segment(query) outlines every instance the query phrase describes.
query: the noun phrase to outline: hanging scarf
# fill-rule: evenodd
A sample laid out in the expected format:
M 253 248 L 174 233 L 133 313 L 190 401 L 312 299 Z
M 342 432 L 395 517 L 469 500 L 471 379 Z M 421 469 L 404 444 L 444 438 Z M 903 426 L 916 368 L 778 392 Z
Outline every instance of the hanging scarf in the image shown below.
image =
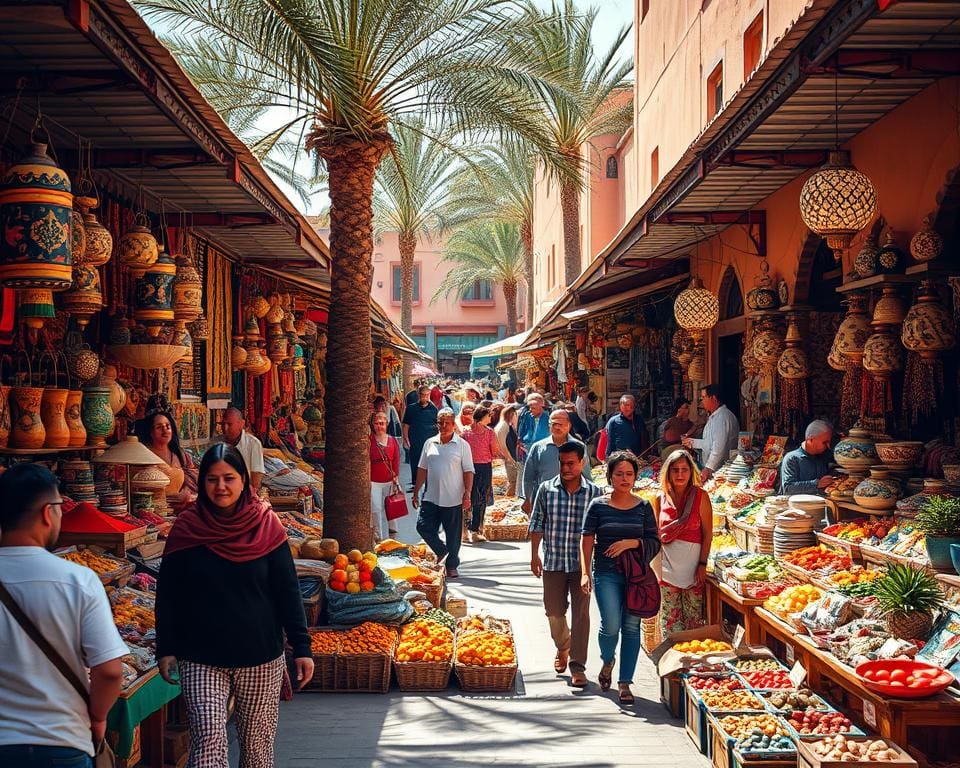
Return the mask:
M 198 500 L 187 505 L 178 515 L 166 543 L 164 556 L 183 550 L 201 546 L 205 546 L 219 556 L 236 563 L 252 561 L 268 554 L 285 542 L 287 538 L 286 530 L 269 504 L 254 496 L 248 489 L 242 496 L 234 512 L 228 516 L 211 512 Z

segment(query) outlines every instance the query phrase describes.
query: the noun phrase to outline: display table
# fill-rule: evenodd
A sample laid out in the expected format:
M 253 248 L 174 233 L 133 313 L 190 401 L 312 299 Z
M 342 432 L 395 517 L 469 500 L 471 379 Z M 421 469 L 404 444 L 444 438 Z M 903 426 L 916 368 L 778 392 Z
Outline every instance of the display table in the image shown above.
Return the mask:
M 749 598 L 741 596 L 729 586 L 719 581 L 713 576 L 708 576 L 706 582 L 706 599 L 707 625 L 721 624 L 723 606 L 725 605 L 742 617 L 742 624 L 747 642 L 751 644 L 757 644 L 761 643 L 759 628 L 753 609 L 762 605 L 763 600 Z
M 128 759 L 133 751 L 134 731 L 141 723 L 141 746 L 144 764 L 159 768 L 163 767 L 163 740 L 165 724 L 165 705 L 181 694 L 179 686 L 168 684 L 159 674 L 158 670 L 154 669 L 146 674 L 130 688 L 122 692 L 109 713 L 107 720 L 108 730 L 119 732 L 119 740 L 115 752 L 119 758 Z
M 955 741 L 960 735 L 960 696 L 948 691 L 927 699 L 894 699 L 886 698 L 865 688 L 853 670 L 843 664 L 834 656 L 818 648 L 809 637 L 798 633 L 775 615 L 763 608 L 754 608 L 762 643 L 767 644 L 770 637 L 792 650 L 787 656 L 799 661 L 807 671 L 807 684 L 814 692 L 825 694 L 825 680 L 829 680 L 861 703 L 860 716 L 866 726 L 875 730 L 882 736 L 902 745 L 913 743 L 908 739 L 908 727 L 936 727 L 946 729 L 940 736 L 942 742 Z

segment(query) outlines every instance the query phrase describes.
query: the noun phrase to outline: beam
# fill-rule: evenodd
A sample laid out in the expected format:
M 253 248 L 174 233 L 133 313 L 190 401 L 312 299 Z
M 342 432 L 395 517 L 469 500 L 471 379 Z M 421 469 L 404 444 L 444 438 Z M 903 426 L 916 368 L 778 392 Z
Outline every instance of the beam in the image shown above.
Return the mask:
M 248 213 L 193 213 L 187 212 L 191 226 L 204 227 L 223 227 L 234 228 L 250 226 L 261 226 L 278 224 L 277 220 L 270 214 L 254 212 Z
M 181 147 L 172 147 L 168 148 L 140 149 L 94 149 L 91 164 L 94 170 L 119 170 L 144 167 L 165 170 L 215 163 L 213 158 L 198 150 Z M 58 149 L 58 155 L 65 167 L 73 168 L 78 166 L 78 154 L 76 149 Z
M 828 155 L 828 150 L 785 151 L 768 150 L 741 150 L 735 149 L 718 158 L 712 165 L 710 169 L 721 166 L 767 169 L 806 169 L 820 166 L 826 162 Z
M 896 49 L 881 50 L 852 49 L 839 51 L 822 64 L 805 63 L 803 70 L 806 75 L 842 75 L 846 77 L 858 77 L 874 80 L 915 79 L 919 77 L 946 77 L 960 74 L 960 52 L 953 50 L 908 51 Z

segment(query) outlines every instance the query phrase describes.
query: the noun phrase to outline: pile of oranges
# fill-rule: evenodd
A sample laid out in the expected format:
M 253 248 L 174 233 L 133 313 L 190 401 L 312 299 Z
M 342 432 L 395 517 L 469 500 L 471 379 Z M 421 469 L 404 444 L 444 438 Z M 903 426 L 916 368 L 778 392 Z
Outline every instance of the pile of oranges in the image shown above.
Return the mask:
M 517 663 L 512 638 L 508 635 L 488 630 L 475 631 L 465 635 L 458 636 L 457 651 L 457 662 L 464 665 L 479 666 L 507 666 Z
M 362 553 L 355 549 L 345 555 L 339 553 L 334 560 L 333 567 L 328 584 L 331 590 L 353 594 L 373 591 L 375 587 L 373 572 L 378 562 L 377 556 L 371 552 Z
M 397 640 L 396 630 L 381 624 L 370 622 L 365 622 L 341 634 L 340 641 L 339 653 L 347 655 L 366 655 L 373 654 L 377 655 L 392 654 Z
M 674 645 L 673 649 L 681 653 L 693 655 L 703 655 L 703 654 L 724 652 L 732 650 L 732 646 L 727 642 L 711 639 L 696 639 L 691 641 L 681 642 Z
M 319 631 L 312 634 L 311 639 L 311 651 L 313 655 L 333 655 L 338 651 L 339 645 L 339 633 L 327 631 Z
M 823 592 L 816 586 L 801 584 L 788 587 L 778 595 L 768 598 L 763 606 L 770 611 L 783 617 L 800 612 L 811 602 L 818 600 L 823 597 Z
M 400 635 L 400 641 L 395 654 L 396 662 L 449 662 L 453 656 L 453 634 L 450 629 L 434 621 L 423 619 L 418 619 L 403 626 Z

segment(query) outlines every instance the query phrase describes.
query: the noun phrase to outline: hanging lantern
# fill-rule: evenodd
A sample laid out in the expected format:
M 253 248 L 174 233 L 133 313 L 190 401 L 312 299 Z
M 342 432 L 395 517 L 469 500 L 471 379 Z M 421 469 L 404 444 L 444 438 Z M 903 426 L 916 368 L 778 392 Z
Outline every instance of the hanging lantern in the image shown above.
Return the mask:
M 138 279 L 136 285 L 136 305 L 133 316 L 146 326 L 148 335 L 152 337 L 158 336 L 161 324 L 174 320 L 172 286 L 176 271 L 176 265 L 168 255 L 161 250 L 155 263 L 146 268 Z
M 845 360 L 839 352 L 835 338 L 827 357 L 827 362 L 830 368 L 836 371 L 843 372 L 845 369 Z
M 887 327 L 881 327 L 868 338 L 864 347 L 863 360 L 863 366 L 865 370 L 879 380 L 886 380 L 894 373 L 902 369 L 903 365 L 904 349 Z
M 269 324 L 281 324 L 284 319 L 284 312 L 279 303 L 279 298 L 277 294 L 272 294 L 269 308 L 263 319 Z
M 74 201 L 76 206 L 80 210 L 84 225 L 85 239 L 85 245 L 83 262 L 88 265 L 97 267 L 107 263 L 111 257 L 113 246 L 113 238 L 111 234 L 96 218 L 91 209 L 96 208 L 99 203 L 97 198 L 89 196 L 77 196 Z
M 77 198 L 74 198 L 74 207 L 70 212 L 71 257 L 73 267 L 84 263 L 86 242 L 86 237 L 82 214 L 76 207 L 76 202 Z
M 759 330 L 754 336 L 752 346 L 753 355 L 760 365 L 764 367 L 775 367 L 784 348 L 783 341 L 780 336 L 771 324 Z
M 254 293 L 250 298 L 248 304 L 248 311 L 257 319 L 263 319 L 270 309 L 270 304 L 260 293 Z
M 944 245 L 942 237 L 932 226 L 932 215 L 928 215 L 923 220 L 921 229 L 916 232 L 910 242 L 909 248 L 911 256 L 918 262 L 925 262 L 937 259 L 941 255 Z
M 876 212 L 877 199 L 876 192 L 869 178 L 851 164 L 849 152 L 841 150 L 830 151 L 827 163 L 819 169 L 804 183 L 800 196 L 800 210 L 803 221 L 810 230 L 825 238 L 837 261 L 841 260 L 843 251 L 848 247 L 853 236 L 869 224 Z
M 34 142 L 31 154 L 9 168 L 0 179 L 0 217 L 4 235 L 0 242 L 0 283 L 9 288 L 45 289 L 49 291 L 67 290 L 72 283 L 71 218 L 73 200 L 70 179 L 46 153 L 47 144 Z
M 923 280 L 916 301 L 907 313 L 901 329 L 901 339 L 904 347 L 909 351 L 918 353 L 922 358 L 932 359 L 939 353 L 952 349 L 956 343 L 956 329 L 951 313 L 942 305 L 933 280 Z
M 883 286 L 882 295 L 875 305 L 872 323 L 875 326 L 879 324 L 890 325 L 898 325 L 903 322 L 906 312 L 904 303 L 898 294 L 896 286 Z
M 175 319 L 191 322 L 199 317 L 202 312 L 202 305 L 203 283 L 193 263 L 186 256 L 181 256 L 176 261 L 175 277 L 173 283 L 173 308 Z
M 263 368 L 264 363 L 264 359 L 258 346 L 252 345 L 246 350 L 247 354 L 243 366 L 244 370 L 254 375 L 259 375 L 259 371 Z
M 839 326 L 834 342 L 838 355 L 857 364 L 862 360 L 864 345 L 871 332 L 870 326 L 866 314 L 866 299 L 864 295 L 859 293 L 852 293 L 848 295 L 848 311 L 846 316 Z
M 56 315 L 53 299 L 53 294 L 50 289 L 36 288 L 26 288 L 18 291 L 20 303 L 19 308 L 19 316 L 32 331 L 36 331 L 43 327 L 46 321 L 55 317 Z
M 267 355 L 272 362 L 279 363 L 287 357 L 288 341 L 280 323 L 268 325 L 267 338 Z
M 81 330 L 89 323 L 90 318 L 99 312 L 103 307 L 103 297 L 99 273 L 96 267 L 83 263 L 73 267 L 74 280 L 71 289 L 61 294 L 61 304 L 76 320 L 77 324 Z
M 248 351 L 242 345 L 243 339 L 243 335 L 235 335 L 233 338 L 233 346 L 231 350 L 231 365 L 234 370 L 244 369 L 248 355 Z
M 719 319 L 719 302 L 717 297 L 705 288 L 699 278 L 693 277 L 688 287 L 679 293 L 675 300 L 674 311 L 675 319 L 679 326 L 690 333 L 695 341 L 699 341 L 703 339 L 704 334 L 715 326 Z
M 748 309 L 755 311 L 773 310 L 779 306 L 779 297 L 777 292 L 774 288 L 769 274 L 769 266 L 765 258 L 760 263 L 761 274 L 756 281 L 756 286 L 748 292 L 745 299 Z
M 260 328 L 257 319 L 254 315 L 250 315 L 247 320 L 244 327 L 244 336 L 246 341 L 251 342 L 256 342 L 260 340 Z
M 159 247 L 156 239 L 149 228 L 149 218 L 144 213 L 137 213 L 135 223 L 121 238 L 118 244 L 118 251 L 121 264 L 129 268 L 132 275 L 139 278 L 143 275 L 147 269 L 159 260 Z
M 788 380 L 806 379 L 810 375 L 808 359 L 801 345 L 802 341 L 796 322 L 792 319 L 789 323 L 787 333 L 785 338 L 786 348 L 779 357 L 777 363 L 777 371 L 781 378 Z

